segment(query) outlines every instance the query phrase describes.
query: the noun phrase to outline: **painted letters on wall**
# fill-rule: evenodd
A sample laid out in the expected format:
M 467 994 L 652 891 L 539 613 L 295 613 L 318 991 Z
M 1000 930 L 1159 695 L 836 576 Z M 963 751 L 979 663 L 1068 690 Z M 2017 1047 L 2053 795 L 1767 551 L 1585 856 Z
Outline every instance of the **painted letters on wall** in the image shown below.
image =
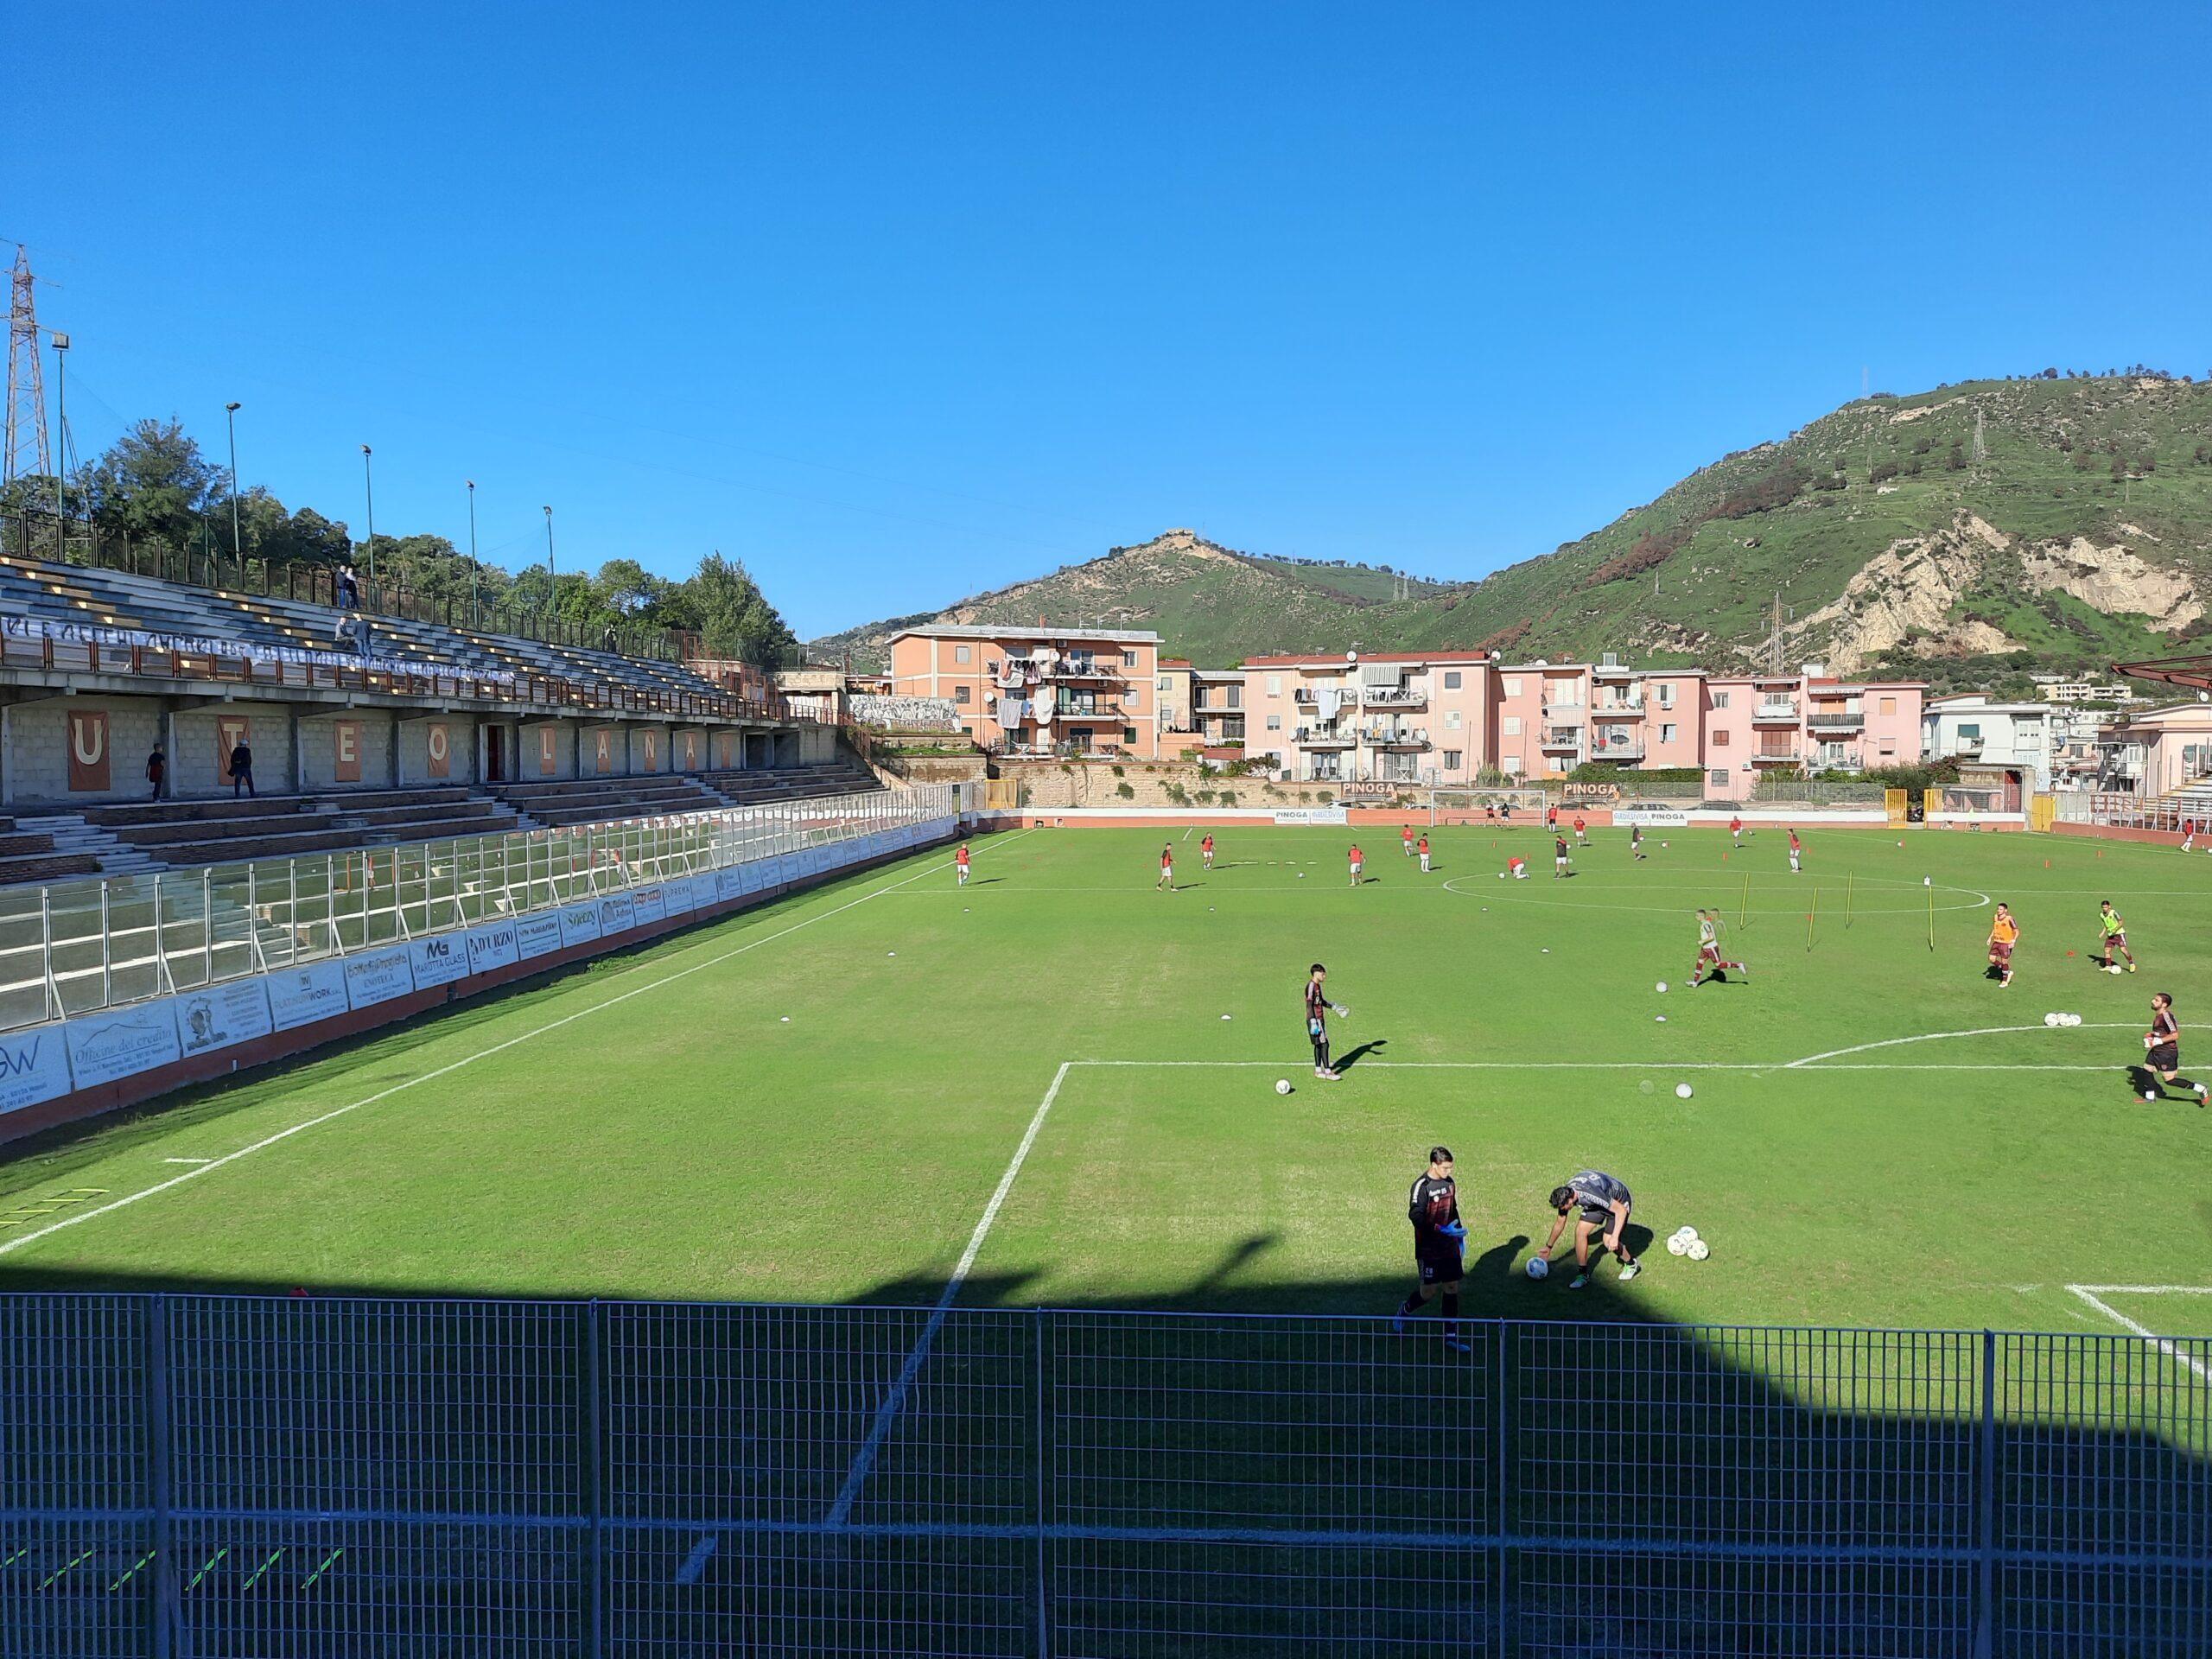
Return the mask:
M 360 747 L 360 721 L 353 720 L 340 720 L 334 722 L 333 735 L 334 754 L 334 779 L 339 783 L 359 783 L 362 777 Z
M 73 709 L 67 714 L 67 786 L 70 792 L 105 792 L 110 790 L 111 775 L 108 715 L 103 710 Z

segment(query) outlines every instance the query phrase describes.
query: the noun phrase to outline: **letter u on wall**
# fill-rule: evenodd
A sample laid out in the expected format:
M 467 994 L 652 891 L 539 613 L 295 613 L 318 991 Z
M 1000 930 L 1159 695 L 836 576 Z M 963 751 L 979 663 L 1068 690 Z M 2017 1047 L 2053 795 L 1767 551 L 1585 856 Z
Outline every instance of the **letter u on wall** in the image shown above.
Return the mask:
M 67 714 L 68 783 L 69 792 L 107 792 L 111 790 L 111 770 L 107 712 L 102 710 L 73 709 Z

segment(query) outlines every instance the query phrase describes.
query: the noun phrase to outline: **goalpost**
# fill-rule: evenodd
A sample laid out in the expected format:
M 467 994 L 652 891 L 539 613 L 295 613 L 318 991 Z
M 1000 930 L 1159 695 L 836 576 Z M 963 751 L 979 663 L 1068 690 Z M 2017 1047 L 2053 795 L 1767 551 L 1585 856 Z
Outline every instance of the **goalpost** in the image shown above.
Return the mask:
M 1499 786 L 1467 788 L 1433 788 L 1429 792 L 1429 822 L 1432 826 L 1506 822 L 1542 826 L 1547 804 L 1544 790 L 1534 787 Z

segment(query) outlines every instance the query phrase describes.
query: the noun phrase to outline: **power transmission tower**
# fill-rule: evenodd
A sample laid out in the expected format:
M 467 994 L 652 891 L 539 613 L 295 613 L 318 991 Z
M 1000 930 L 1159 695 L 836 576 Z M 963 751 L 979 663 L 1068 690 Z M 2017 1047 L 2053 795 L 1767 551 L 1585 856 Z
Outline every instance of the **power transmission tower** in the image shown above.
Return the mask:
M 48 475 L 53 472 L 46 416 L 40 344 L 33 297 L 33 277 L 25 248 L 18 244 L 12 275 L 4 445 L 0 453 L 0 486 L 22 475 Z

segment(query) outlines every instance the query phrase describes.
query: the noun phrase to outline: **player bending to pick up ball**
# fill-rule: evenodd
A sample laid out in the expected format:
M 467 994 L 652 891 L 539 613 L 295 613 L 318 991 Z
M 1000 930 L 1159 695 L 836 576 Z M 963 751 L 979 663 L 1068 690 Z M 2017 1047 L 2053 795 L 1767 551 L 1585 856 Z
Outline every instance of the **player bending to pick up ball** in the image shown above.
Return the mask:
M 1620 1278 L 1625 1281 L 1637 1276 L 1642 1268 L 1624 1245 L 1624 1232 L 1633 1204 L 1630 1190 L 1618 1179 L 1603 1172 L 1583 1170 L 1572 1176 L 1567 1184 L 1552 1190 L 1548 1201 L 1557 1216 L 1539 1258 L 1548 1262 L 1567 1223 L 1570 1210 L 1580 1210 L 1575 1220 L 1574 1244 L 1578 1272 L 1567 1288 L 1579 1290 L 1588 1283 L 1590 1243 L 1593 1235 L 1602 1234 L 1603 1244 L 1621 1261 Z
M 1405 1334 L 1407 1318 L 1421 1311 L 1432 1296 L 1440 1294 L 1446 1346 L 1459 1353 L 1471 1351 L 1458 1334 L 1459 1293 L 1463 1273 L 1462 1255 L 1465 1230 L 1457 1211 L 1452 1154 L 1447 1147 L 1435 1146 L 1430 1150 L 1428 1170 L 1414 1182 L 1409 1194 L 1408 1217 L 1414 1229 L 1418 1284 L 1402 1304 L 1393 1319 L 1394 1332 Z
M 1718 918 L 1713 911 L 1701 908 L 1698 912 L 1698 952 L 1690 982 L 1690 988 L 1696 988 L 1707 977 L 1717 976 L 1723 970 L 1732 969 L 1748 976 L 1747 963 L 1740 961 L 1723 961 L 1717 941 Z
M 2201 1108 L 2212 1102 L 2212 1090 L 2178 1075 L 2178 1023 L 2173 1013 L 2171 995 L 2161 992 L 2152 997 L 2152 1027 L 2144 1038 L 2145 1049 L 2145 1079 L 2147 1084 L 2154 1077 L 2165 1084 L 2175 1085 L 2194 1093 Z M 2146 1089 L 2144 1095 L 2164 1096 L 2164 1089 Z
M 1331 1065 L 1327 1018 L 1332 1013 L 1341 1018 L 1350 1018 L 1347 1007 L 1330 1002 L 1323 988 L 1327 972 L 1323 963 L 1312 963 L 1303 995 L 1307 1033 L 1313 1053 L 1315 1077 L 1323 1080 L 1340 1080 L 1342 1075 Z

